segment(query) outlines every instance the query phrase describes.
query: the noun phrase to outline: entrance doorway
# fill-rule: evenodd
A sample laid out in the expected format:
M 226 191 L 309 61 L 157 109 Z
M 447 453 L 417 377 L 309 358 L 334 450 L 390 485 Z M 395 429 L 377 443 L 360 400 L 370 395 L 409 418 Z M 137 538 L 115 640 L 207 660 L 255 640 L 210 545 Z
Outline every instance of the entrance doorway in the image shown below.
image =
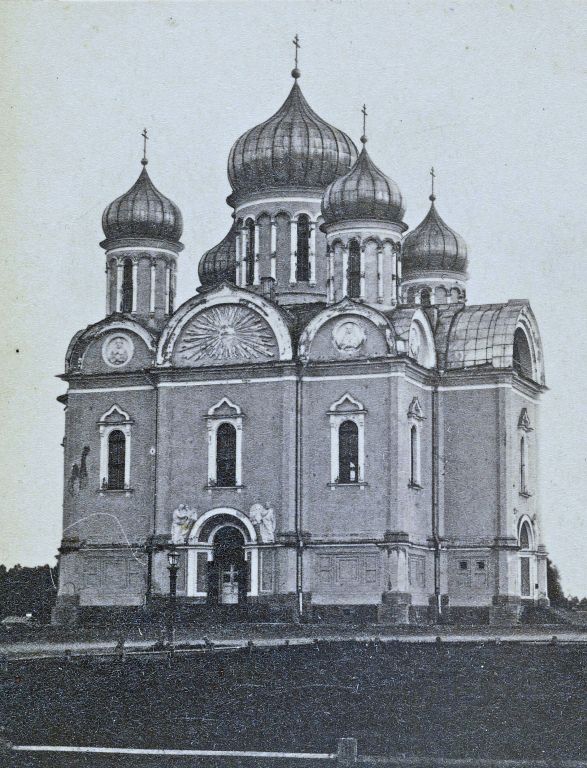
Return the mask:
M 243 602 L 246 598 L 248 575 L 248 566 L 245 557 L 243 534 L 234 526 L 228 525 L 220 528 L 215 535 L 213 541 L 213 558 L 210 577 L 211 584 L 217 588 L 211 590 L 212 594 L 216 591 L 218 604 L 233 605 Z

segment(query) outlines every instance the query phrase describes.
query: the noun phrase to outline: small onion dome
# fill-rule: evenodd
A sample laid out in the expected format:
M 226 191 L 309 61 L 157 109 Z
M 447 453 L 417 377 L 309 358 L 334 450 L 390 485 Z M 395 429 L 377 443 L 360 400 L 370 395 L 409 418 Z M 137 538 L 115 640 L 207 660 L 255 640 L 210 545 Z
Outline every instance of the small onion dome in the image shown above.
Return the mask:
M 371 159 L 365 146 L 353 167 L 347 174 L 336 180 L 326 189 L 322 201 L 322 211 L 326 225 L 343 220 L 360 219 L 374 219 L 401 223 L 405 212 L 401 193 L 397 184 L 378 169 Z
M 182 216 L 178 207 L 170 200 L 159 192 L 152 182 L 145 166 L 133 187 L 109 205 L 103 213 L 102 226 L 107 240 L 123 238 L 145 238 L 179 242 L 183 228 Z
M 402 246 L 402 272 L 404 276 L 408 273 L 432 270 L 437 271 L 446 271 L 466 273 L 468 264 L 467 247 L 464 239 L 444 222 L 436 210 L 434 202 L 435 196 L 431 195 L 431 207 L 426 217 L 413 231 L 406 236 Z
M 228 175 L 233 190 L 238 194 L 249 193 L 272 188 L 316 188 L 322 190 L 335 179 L 347 172 L 357 158 L 357 151 L 353 142 L 346 134 L 325 122 L 308 105 L 296 80 L 283 106 L 268 120 L 244 133 L 233 145 L 228 160 Z
M 206 288 L 223 281 L 228 281 L 234 283 L 236 280 L 236 227 L 234 224 L 223 240 L 204 254 L 200 260 L 198 267 L 198 273 L 202 287 Z

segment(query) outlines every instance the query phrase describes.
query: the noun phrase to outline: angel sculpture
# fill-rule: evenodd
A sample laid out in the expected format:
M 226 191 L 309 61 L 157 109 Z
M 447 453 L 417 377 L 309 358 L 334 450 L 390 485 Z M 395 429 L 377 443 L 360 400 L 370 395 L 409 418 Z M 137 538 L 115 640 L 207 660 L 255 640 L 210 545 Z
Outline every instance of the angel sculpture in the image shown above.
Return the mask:
M 185 544 L 192 527 L 198 516 L 197 511 L 189 509 L 186 504 L 181 504 L 172 512 L 171 539 L 173 544 Z
M 257 503 L 251 506 L 249 513 L 249 517 L 253 523 L 258 527 L 261 540 L 262 543 L 272 543 L 275 538 L 275 516 L 273 508 Z

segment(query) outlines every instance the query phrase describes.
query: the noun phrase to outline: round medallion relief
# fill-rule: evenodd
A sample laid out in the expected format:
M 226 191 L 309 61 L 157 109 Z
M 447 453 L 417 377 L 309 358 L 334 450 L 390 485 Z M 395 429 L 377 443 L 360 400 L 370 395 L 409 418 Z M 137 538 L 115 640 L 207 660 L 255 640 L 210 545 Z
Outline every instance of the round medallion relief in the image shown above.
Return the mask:
M 131 359 L 134 353 L 134 345 L 130 337 L 124 334 L 115 334 L 108 337 L 104 342 L 102 348 L 102 356 L 105 363 L 111 367 L 120 368 L 127 364 Z
M 357 322 L 350 320 L 343 320 L 336 325 L 332 332 L 332 337 L 334 344 L 339 351 L 347 353 L 352 353 L 359 349 L 366 339 L 366 334 L 363 328 Z

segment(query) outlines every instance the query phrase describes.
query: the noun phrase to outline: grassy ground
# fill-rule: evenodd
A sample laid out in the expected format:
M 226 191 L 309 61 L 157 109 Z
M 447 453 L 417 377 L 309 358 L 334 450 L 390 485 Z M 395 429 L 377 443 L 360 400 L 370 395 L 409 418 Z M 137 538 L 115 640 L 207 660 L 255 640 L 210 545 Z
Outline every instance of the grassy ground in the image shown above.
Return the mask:
M 160 657 L 134 657 L 121 661 L 89 657 L 68 662 L 53 660 L 10 662 L 0 676 L 0 719 L 13 743 L 176 748 L 318 751 L 332 751 L 339 736 L 355 736 L 363 754 L 396 754 L 478 758 L 587 758 L 585 647 L 577 645 L 391 644 L 380 647 L 356 643 L 331 643 L 317 649 L 305 647 L 178 655 L 170 662 Z

